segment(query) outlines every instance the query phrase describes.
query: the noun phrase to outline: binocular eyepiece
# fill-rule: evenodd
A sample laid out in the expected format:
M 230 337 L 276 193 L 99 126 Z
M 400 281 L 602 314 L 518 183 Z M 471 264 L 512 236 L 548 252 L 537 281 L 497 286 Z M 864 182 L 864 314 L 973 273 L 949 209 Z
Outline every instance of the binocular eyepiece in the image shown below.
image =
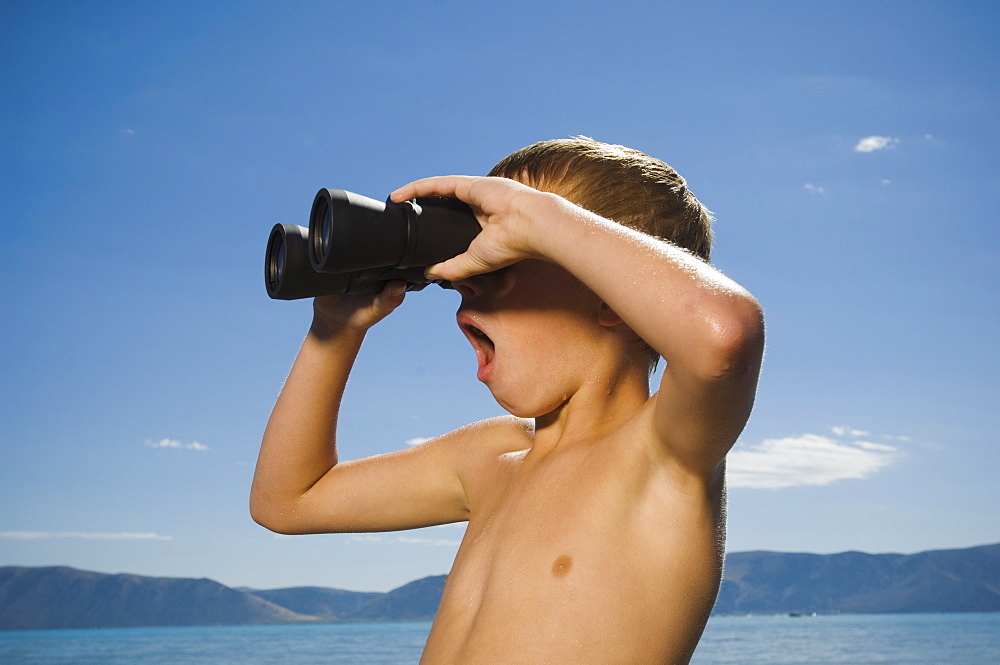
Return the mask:
M 481 229 L 470 208 L 459 200 L 440 197 L 423 197 L 397 204 L 390 201 L 383 203 L 354 193 L 336 189 L 321 189 L 314 199 L 307 228 L 289 224 L 275 224 L 269 236 L 265 259 L 265 283 L 268 295 L 273 299 L 291 300 L 330 294 L 375 294 L 390 281 L 399 280 L 407 282 L 407 290 L 420 290 L 432 281 L 449 289 L 450 283 L 439 280 L 429 280 L 424 276 L 425 268 L 464 252 Z

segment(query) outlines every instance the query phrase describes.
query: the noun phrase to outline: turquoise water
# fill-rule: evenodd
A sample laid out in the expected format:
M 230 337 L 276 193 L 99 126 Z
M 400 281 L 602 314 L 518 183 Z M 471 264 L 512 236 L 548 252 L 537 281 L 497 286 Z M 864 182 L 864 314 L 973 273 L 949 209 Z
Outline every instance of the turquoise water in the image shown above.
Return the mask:
M 431 624 L 427 623 L 347 624 L 28 631 L 0 631 L 0 665 L 416 665 Z M 754 617 L 712 617 L 691 664 L 697 665 L 1000 665 L 1000 613 L 970 614 L 843 615 L 810 617 L 764 616 Z

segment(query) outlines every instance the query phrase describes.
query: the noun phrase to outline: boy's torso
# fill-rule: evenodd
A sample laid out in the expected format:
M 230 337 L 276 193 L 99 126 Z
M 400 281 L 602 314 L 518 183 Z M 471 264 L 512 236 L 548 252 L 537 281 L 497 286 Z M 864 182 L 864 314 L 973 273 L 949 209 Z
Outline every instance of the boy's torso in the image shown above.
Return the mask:
M 678 469 L 664 452 L 655 450 L 633 420 L 609 436 L 553 451 L 544 460 L 526 450 L 498 455 L 475 470 L 467 485 L 471 507 L 468 529 L 453 566 L 421 663 L 437 665 L 455 663 L 646 663 L 685 662 L 696 644 L 715 598 L 721 574 L 724 520 L 722 472 L 711 488 Z

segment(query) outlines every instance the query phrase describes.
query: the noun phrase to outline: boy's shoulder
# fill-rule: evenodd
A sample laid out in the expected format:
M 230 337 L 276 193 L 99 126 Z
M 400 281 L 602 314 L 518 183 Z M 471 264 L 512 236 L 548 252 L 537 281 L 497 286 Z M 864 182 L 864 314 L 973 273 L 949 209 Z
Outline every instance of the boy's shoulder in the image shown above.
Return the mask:
M 534 425 L 532 421 L 512 416 L 499 416 L 475 422 L 433 439 L 422 445 L 438 448 L 451 463 L 466 494 L 468 503 L 476 503 L 483 498 L 483 491 L 491 492 L 502 473 L 500 469 L 508 455 L 531 448 L 534 432 Z
M 533 421 L 508 415 L 489 418 L 474 422 L 432 439 L 420 445 L 421 448 L 432 448 L 452 457 L 459 462 L 458 466 L 464 469 L 497 459 L 504 454 L 524 450 L 531 447 L 534 434 L 534 426 Z
M 529 448 L 534 434 L 534 423 L 530 420 L 508 415 L 484 419 L 462 427 L 440 437 L 441 443 L 459 448 L 466 455 L 474 457 L 492 457 Z

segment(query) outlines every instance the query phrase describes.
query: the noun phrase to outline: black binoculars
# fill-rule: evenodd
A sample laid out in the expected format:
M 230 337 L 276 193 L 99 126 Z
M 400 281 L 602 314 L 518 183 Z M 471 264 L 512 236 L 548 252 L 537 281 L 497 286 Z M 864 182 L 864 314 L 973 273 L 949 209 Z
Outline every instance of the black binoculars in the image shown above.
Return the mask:
M 336 189 L 320 189 L 312 203 L 308 228 L 290 224 L 276 224 L 269 235 L 265 257 L 265 286 L 271 299 L 291 300 L 330 294 L 376 294 L 390 281 L 399 280 L 407 283 L 407 290 L 420 290 L 432 281 L 450 289 L 450 283 L 440 280 L 428 280 L 424 275 L 426 267 L 463 253 L 482 229 L 470 208 L 459 200 L 440 197 L 423 197 L 401 203 L 381 202 L 354 193 Z

